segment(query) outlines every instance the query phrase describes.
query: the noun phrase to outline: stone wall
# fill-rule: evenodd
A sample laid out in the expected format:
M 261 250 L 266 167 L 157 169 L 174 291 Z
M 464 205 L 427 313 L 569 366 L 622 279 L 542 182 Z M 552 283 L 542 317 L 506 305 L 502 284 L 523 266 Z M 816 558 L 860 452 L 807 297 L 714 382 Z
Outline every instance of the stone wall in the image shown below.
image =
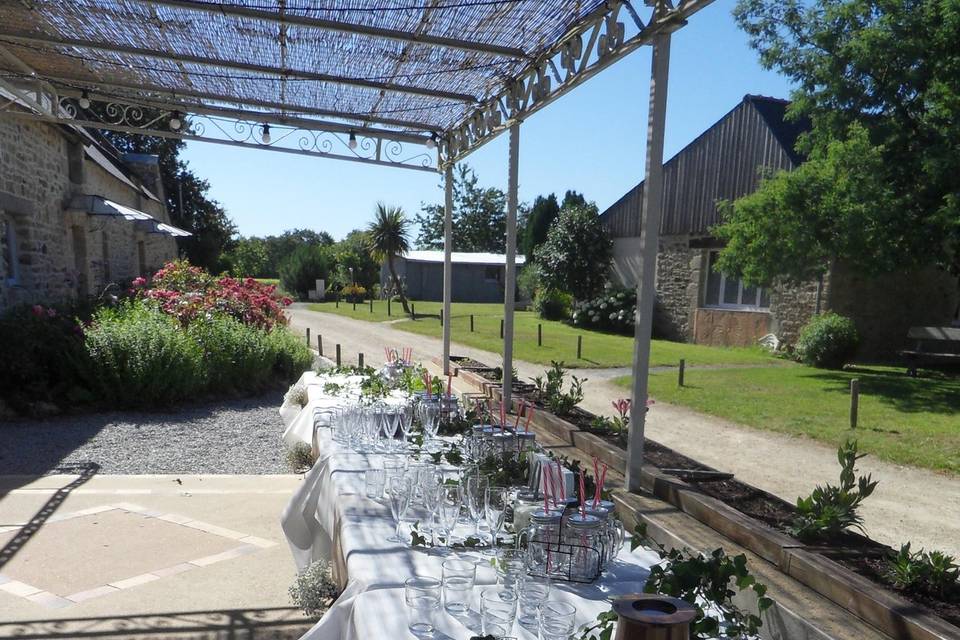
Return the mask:
M 111 282 L 123 282 L 156 268 L 176 255 L 176 241 L 167 235 L 147 233 L 127 220 L 104 216 L 90 216 L 83 212 L 67 209 L 72 197 L 78 194 L 98 195 L 146 212 L 163 221 L 170 222 L 163 203 L 144 195 L 115 168 L 109 171 L 92 160 L 83 150 L 78 137 L 57 126 L 4 116 L 0 120 L 0 193 L 12 196 L 0 202 L 23 201 L 30 212 L 12 211 L 0 205 L 2 218 L 12 222 L 16 231 L 19 266 L 19 281 L 11 285 L 2 262 L 0 268 L 0 309 L 21 303 L 58 302 L 80 295 L 97 295 Z
M 770 288 L 770 313 L 771 317 L 770 332 L 775 334 L 781 341 L 792 346 L 796 341 L 803 326 L 817 313 L 817 294 L 819 285 L 817 281 L 799 284 L 790 284 L 780 283 Z M 824 277 L 823 288 L 821 292 L 821 310 L 826 310 L 830 280 L 829 275 Z
M 907 330 L 912 326 L 950 326 L 958 305 L 958 282 L 956 278 L 934 268 L 894 273 L 872 278 L 861 275 L 842 265 L 836 265 L 833 271 L 833 282 L 829 297 L 829 308 L 837 313 L 852 317 L 861 336 L 860 358 L 885 361 L 896 358 L 896 351 L 905 346 Z
M 702 250 L 689 248 L 689 236 L 662 236 L 657 259 L 657 296 L 654 320 L 654 335 L 673 340 L 685 341 L 693 339 L 694 314 L 698 306 L 702 265 Z

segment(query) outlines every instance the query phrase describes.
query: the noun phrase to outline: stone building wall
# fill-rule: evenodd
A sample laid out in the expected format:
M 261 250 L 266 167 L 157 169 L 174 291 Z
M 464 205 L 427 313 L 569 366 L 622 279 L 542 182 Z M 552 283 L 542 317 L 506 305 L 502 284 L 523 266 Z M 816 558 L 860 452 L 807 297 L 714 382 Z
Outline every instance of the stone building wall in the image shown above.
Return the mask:
M 11 221 L 16 232 L 19 279 L 14 285 L 10 283 L 2 260 L 0 269 L 0 310 L 21 303 L 49 303 L 62 301 L 80 295 L 98 295 L 109 282 L 128 281 L 176 256 L 176 241 L 167 235 L 146 233 L 132 222 L 108 216 L 91 216 L 84 212 L 68 209 L 73 195 L 98 195 L 146 212 L 163 221 L 170 222 L 162 202 L 148 197 L 126 181 L 117 168 L 115 175 L 94 161 L 85 153 L 79 137 L 58 126 L 5 116 L 0 118 L 0 222 Z M 0 243 L 8 243 L 0 225 Z
M 796 341 L 802 328 L 817 312 L 817 295 L 819 284 L 816 280 L 808 283 L 796 284 L 779 283 L 770 289 L 770 309 L 771 321 L 770 332 L 775 334 L 781 341 L 792 346 Z M 820 296 L 821 311 L 825 311 L 827 306 L 827 298 L 830 286 L 830 279 L 829 274 L 824 277 L 823 287 Z
M 896 351 L 905 346 L 907 332 L 911 326 L 950 326 L 958 305 L 958 282 L 956 278 L 934 268 L 899 272 L 871 278 L 857 273 L 839 263 L 833 269 L 833 283 L 829 297 L 829 308 L 837 313 L 852 317 L 861 336 L 860 357 L 884 361 L 896 358 Z
M 703 251 L 689 248 L 689 236 L 666 236 L 661 238 L 657 260 L 657 274 L 656 278 L 657 296 L 654 320 L 654 333 L 659 337 L 687 342 L 693 338 L 694 315 L 699 304 Z

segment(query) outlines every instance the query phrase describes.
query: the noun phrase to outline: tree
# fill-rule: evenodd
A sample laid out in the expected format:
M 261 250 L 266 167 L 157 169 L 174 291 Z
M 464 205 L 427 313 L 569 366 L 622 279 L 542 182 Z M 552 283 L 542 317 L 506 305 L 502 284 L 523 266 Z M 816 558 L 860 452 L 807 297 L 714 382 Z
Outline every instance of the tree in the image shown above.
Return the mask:
M 330 271 L 329 248 L 317 245 L 301 244 L 280 264 L 280 281 L 283 288 L 303 299 L 308 298 L 308 291 L 315 289 L 317 279 L 328 279 Z
M 538 196 L 531 207 L 524 232 L 522 244 L 522 249 L 526 256 L 532 256 L 535 249 L 545 241 L 549 229 L 561 210 L 555 194 L 551 193 L 547 196 Z
M 475 172 L 466 164 L 460 164 L 454 172 L 452 226 L 454 251 L 505 253 L 506 244 L 506 194 L 496 187 L 480 188 Z M 423 249 L 443 249 L 445 204 L 422 204 L 421 211 L 414 219 L 419 226 L 417 246 Z M 518 238 L 523 238 L 523 229 L 527 216 L 527 208 L 522 205 L 518 207 Z
M 336 270 L 333 276 L 334 281 L 341 286 L 355 282 L 368 290 L 378 283 L 380 278 L 380 265 L 371 255 L 369 238 L 367 232 L 360 230 L 353 230 L 341 241 L 333 247 L 333 255 L 336 266 Z
M 409 231 L 409 223 L 401 207 L 392 207 L 380 202 L 376 206 L 375 219 L 369 225 L 367 230 L 370 252 L 374 258 L 381 262 L 386 262 L 392 281 L 405 313 L 410 313 L 409 305 L 401 282 L 396 272 L 394 261 L 396 256 L 405 254 L 410 250 Z
M 288 230 L 277 236 L 273 235 L 264 238 L 268 258 L 267 263 L 267 269 L 270 276 L 278 276 L 280 266 L 299 246 L 332 246 L 334 241 L 331 235 L 323 230 L 319 232 L 308 229 L 294 229 Z
M 221 270 L 220 258 L 224 251 L 230 248 L 236 229 L 221 205 L 208 197 L 209 183 L 197 177 L 178 156 L 186 144 L 180 139 L 153 137 L 130 133 L 102 130 L 102 135 L 122 153 L 154 154 L 158 156 L 161 181 L 164 193 L 166 207 L 173 225 L 191 232 L 193 236 L 177 239 L 180 252 L 194 264 L 215 272 Z M 153 110 L 155 114 L 148 117 L 160 117 L 156 126 L 163 128 L 169 122 L 169 116 L 162 117 L 161 111 Z M 101 110 L 106 107 L 101 103 L 94 103 L 91 108 Z M 151 111 L 145 108 L 144 113 Z
M 801 0 L 740 0 L 734 14 L 767 68 L 779 70 L 798 84 L 789 113 L 792 118 L 809 118 L 812 127 L 797 146 L 809 158 L 799 170 L 767 178 L 756 193 L 726 207 L 717 235 L 727 240 L 719 265 L 728 274 L 741 275 L 751 284 L 766 284 L 778 277 L 801 280 L 823 273 L 831 260 L 841 260 L 868 274 L 934 264 L 957 273 L 960 269 L 960 51 L 960 2 L 956 0 L 822 0 L 812 3 Z
M 591 203 L 585 206 L 570 206 L 562 209 L 543 244 L 536 250 L 535 259 L 540 284 L 547 289 L 570 293 L 577 300 L 586 300 L 598 294 L 606 284 L 612 258 L 612 242 L 602 225 L 596 205 Z
M 262 238 L 254 237 L 245 238 L 241 237 L 235 243 L 233 247 L 224 256 L 224 261 L 229 264 L 229 270 L 236 277 L 272 277 L 267 273 L 268 259 L 266 244 Z

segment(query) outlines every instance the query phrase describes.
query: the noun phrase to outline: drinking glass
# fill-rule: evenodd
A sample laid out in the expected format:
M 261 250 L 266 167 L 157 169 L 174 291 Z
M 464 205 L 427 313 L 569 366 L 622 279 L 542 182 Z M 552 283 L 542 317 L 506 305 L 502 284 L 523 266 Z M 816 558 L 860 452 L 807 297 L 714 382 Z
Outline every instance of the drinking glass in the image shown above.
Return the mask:
M 481 624 L 483 634 L 503 637 L 512 635 L 511 630 L 516 617 L 517 605 L 516 591 L 502 587 L 492 587 L 482 591 L 480 601 Z
M 447 485 L 442 485 L 439 494 L 439 518 L 440 528 L 445 538 L 445 546 L 450 546 L 453 531 L 456 526 L 460 514 L 462 501 L 459 486 Z
M 422 411 L 421 415 L 423 424 L 424 432 L 426 436 L 426 443 L 432 442 L 436 437 L 439 428 L 440 408 L 439 403 L 430 403 L 422 404 Z
M 381 416 L 381 426 L 383 434 L 385 438 L 384 446 L 386 451 L 391 451 L 395 449 L 394 444 L 394 439 L 396 435 L 398 426 L 398 422 L 395 418 L 395 408 L 384 406 Z
M 576 608 L 571 604 L 564 602 L 546 602 L 540 605 L 539 618 L 539 640 L 565 640 L 573 634 L 575 627 Z
M 449 559 L 442 562 L 443 590 L 444 606 L 446 611 L 454 615 L 463 615 L 469 611 L 472 591 L 475 585 L 476 573 L 476 564 L 463 560 Z
M 479 538 L 480 536 L 480 522 L 485 518 L 485 505 L 486 493 L 488 486 L 488 478 L 477 473 L 472 475 L 467 476 L 465 480 L 465 496 L 467 504 L 468 515 L 475 525 L 474 531 L 474 535 Z
M 502 548 L 497 551 L 497 558 L 495 563 L 498 583 L 508 588 L 516 590 L 520 587 L 526 572 L 526 565 L 522 551 L 515 548 Z
M 547 577 L 535 576 L 527 576 L 523 579 L 519 593 L 519 610 L 518 621 L 521 626 L 537 629 L 538 625 L 540 608 L 548 599 L 551 587 L 550 581 Z
M 401 408 L 399 415 L 400 420 L 399 424 L 403 435 L 403 447 L 404 449 L 408 448 L 408 438 L 412 430 L 413 424 L 413 410 L 411 406 L 408 405 Z
M 409 616 L 408 628 L 416 637 L 431 637 L 435 631 L 435 614 L 440 607 L 441 599 L 441 584 L 439 580 L 430 577 L 420 576 L 415 576 L 405 581 L 405 599 Z
M 509 499 L 509 492 L 505 487 L 488 486 L 485 494 L 484 509 L 484 514 L 491 536 L 491 548 L 496 548 L 498 534 L 503 526 Z
M 437 471 L 432 472 L 428 469 L 424 469 L 419 476 L 421 496 L 428 515 L 427 521 L 430 527 L 431 534 L 435 534 L 435 529 L 433 525 L 436 514 L 439 507 L 441 495 L 441 491 L 443 487 L 443 474 Z
M 384 469 L 380 468 L 376 468 L 366 470 L 365 475 L 365 493 L 368 498 L 378 500 L 382 497 L 386 481 L 386 473 Z
M 396 525 L 394 535 L 386 540 L 392 542 L 404 542 L 400 535 L 400 528 L 401 522 L 409 506 L 411 493 L 412 493 L 410 480 L 405 476 L 397 475 L 390 478 L 387 484 L 387 493 L 389 500 L 391 509 L 391 513 Z

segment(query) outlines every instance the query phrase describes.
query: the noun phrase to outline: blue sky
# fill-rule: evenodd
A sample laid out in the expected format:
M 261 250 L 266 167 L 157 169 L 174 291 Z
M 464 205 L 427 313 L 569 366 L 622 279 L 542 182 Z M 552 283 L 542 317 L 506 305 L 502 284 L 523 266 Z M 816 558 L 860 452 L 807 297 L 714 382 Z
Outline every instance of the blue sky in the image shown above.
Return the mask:
M 223 204 L 242 235 L 269 235 L 293 228 L 325 230 L 337 238 L 366 225 L 378 200 L 402 206 L 412 219 L 422 202 L 442 202 L 439 175 L 330 160 L 191 142 L 184 155 L 197 175 L 210 180 L 212 196 Z M 650 51 L 646 47 L 608 69 L 525 121 L 520 129 L 519 190 L 520 200 L 530 202 L 539 194 L 576 189 L 605 209 L 643 178 L 650 62 Z M 665 145 L 665 159 L 683 147 L 733 107 L 748 93 L 787 98 L 791 86 L 787 79 L 761 68 L 743 33 L 738 30 L 730 13 L 736 0 L 718 0 L 692 17 L 688 25 L 672 36 Z M 483 186 L 507 187 L 507 137 L 505 133 L 466 159 L 476 171 Z

